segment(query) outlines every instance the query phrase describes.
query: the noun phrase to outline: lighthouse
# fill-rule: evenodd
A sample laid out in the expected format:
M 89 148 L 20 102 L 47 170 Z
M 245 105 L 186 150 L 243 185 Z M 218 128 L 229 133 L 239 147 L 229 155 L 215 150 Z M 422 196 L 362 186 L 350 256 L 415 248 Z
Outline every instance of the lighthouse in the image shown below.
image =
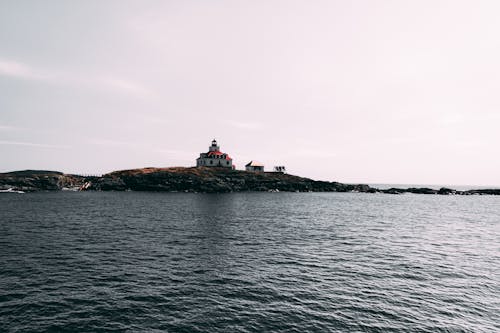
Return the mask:
M 232 159 L 228 154 L 220 151 L 220 147 L 215 139 L 213 139 L 209 147 L 209 151 L 206 153 L 200 153 L 200 157 L 196 159 L 196 167 L 220 167 L 233 168 Z

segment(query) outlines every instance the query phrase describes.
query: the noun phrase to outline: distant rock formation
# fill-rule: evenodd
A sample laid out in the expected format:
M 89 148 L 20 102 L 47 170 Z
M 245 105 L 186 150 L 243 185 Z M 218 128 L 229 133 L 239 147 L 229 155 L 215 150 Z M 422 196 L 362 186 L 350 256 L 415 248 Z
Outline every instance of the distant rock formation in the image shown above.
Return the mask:
M 379 190 L 376 191 L 389 194 L 402 194 L 406 193 L 423 194 L 453 195 L 500 195 L 500 189 L 478 189 L 462 191 L 443 187 L 438 190 L 434 189 L 426 188 L 409 188 L 405 189 L 401 188 L 394 188 Z
M 117 191 L 151 191 L 216 193 L 250 191 L 291 192 L 356 192 L 398 194 L 409 193 L 419 194 L 462 195 L 500 195 L 500 189 L 485 189 L 462 191 L 444 188 L 438 190 L 427 188 L 402 188 L 378 189 L 365 185 L 344 184 L 336 182 L 318 181 L 307 178 L 276 172 L 252 172 L 233 170 L 229 168 L 199 167 L 195 168 L 174 167 L 173 168 L 147 168 L 117 171 L 98 177 L 93 177 L 65 174 L 55 171 L 28 170 L 5 173 L 0 173 L 0 190 L 12 189 L 26 192 L 41 191 L 76 190 Z
M 378 190 L 383 193 L 394 194 L 410 193 L 421 194 L 438 194 L 438 190 L 436 190 L 428 188 L 409 188 L 405 189 L 397 188 L 389 188 L 391 189 L 383 190 Z
M 61 172 L 56 171 L 34 170 L 25 170 L 21 171 L 18 171 L 6 173 L 0 173 L 0 190 L 6 190 L 10 188 L 17 190 L 26 192 L 43 191 L 55 191 L 67 189 L 70 190 L 78 190 L 86 181 L 90 181 L 85 177 L 76 175 L 64 174 Z M 97 177 L 89 177 L 94 179 Z

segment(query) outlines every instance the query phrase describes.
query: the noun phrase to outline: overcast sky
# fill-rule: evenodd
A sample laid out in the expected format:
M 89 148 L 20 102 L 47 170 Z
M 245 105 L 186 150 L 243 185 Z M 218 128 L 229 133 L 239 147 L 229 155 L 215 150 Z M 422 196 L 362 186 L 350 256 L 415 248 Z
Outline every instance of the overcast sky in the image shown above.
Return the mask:
M 0 0 L 0 172 L 23 169 L 48 169 L 74 173 L 104 173 L 114 170 L 150 166 L 193 166 L 199 153 L 207 150 L 211 140 L 217 138 L 223 151 L 230 154 L 239 169 L 252 159 L 262 162 L 270 169 L 274 165 L 285 165 L 290 173 L 326 180 L 349 182 L 439 184 L 500 185 L 500 2 L 472 0 L 324 1 L 186 1 L 42 1 Z

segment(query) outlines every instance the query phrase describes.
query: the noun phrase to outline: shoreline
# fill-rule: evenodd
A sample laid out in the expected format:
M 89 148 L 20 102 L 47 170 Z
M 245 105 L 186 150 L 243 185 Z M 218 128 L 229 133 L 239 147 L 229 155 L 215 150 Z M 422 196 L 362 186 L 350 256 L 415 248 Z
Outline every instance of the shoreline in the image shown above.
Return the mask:
M 481 188 L 465 190 L 460 190 L 444 187 L 437 189 L 429 187 L 413 187 L 403 188 L 399 187 L 379 188 L 364 184 L 349 184 L 337 182 L 321 181 L 278 172 L 255 172 L 208 167 L 173 167 L 169 168 L 144 168 L 116 171 L 100 176 L 87 176 L 67 174 L 58 171 L 28 170 L 0 173 L 0 190 L 5 193 L 7 190 L 27 192 L 54 191 L 135 191 L 162 192 L 215 193 L 246 192 L 350 192 L 396 194 L 411 193 L 416 194 L 453 195 L 500 195 L 500 188 Z

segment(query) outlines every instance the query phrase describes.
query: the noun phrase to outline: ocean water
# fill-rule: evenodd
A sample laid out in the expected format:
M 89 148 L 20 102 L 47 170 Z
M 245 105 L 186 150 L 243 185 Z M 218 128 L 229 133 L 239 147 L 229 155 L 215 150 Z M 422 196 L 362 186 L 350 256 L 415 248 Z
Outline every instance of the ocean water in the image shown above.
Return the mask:
M 0 332 L 123 332 L 127 331 L 170 332 L 500 332 L 500 196 L 476 196 L 391 195 L 354 193 L 248 193 L 214 194 L 111 192 L 0 194 Z

